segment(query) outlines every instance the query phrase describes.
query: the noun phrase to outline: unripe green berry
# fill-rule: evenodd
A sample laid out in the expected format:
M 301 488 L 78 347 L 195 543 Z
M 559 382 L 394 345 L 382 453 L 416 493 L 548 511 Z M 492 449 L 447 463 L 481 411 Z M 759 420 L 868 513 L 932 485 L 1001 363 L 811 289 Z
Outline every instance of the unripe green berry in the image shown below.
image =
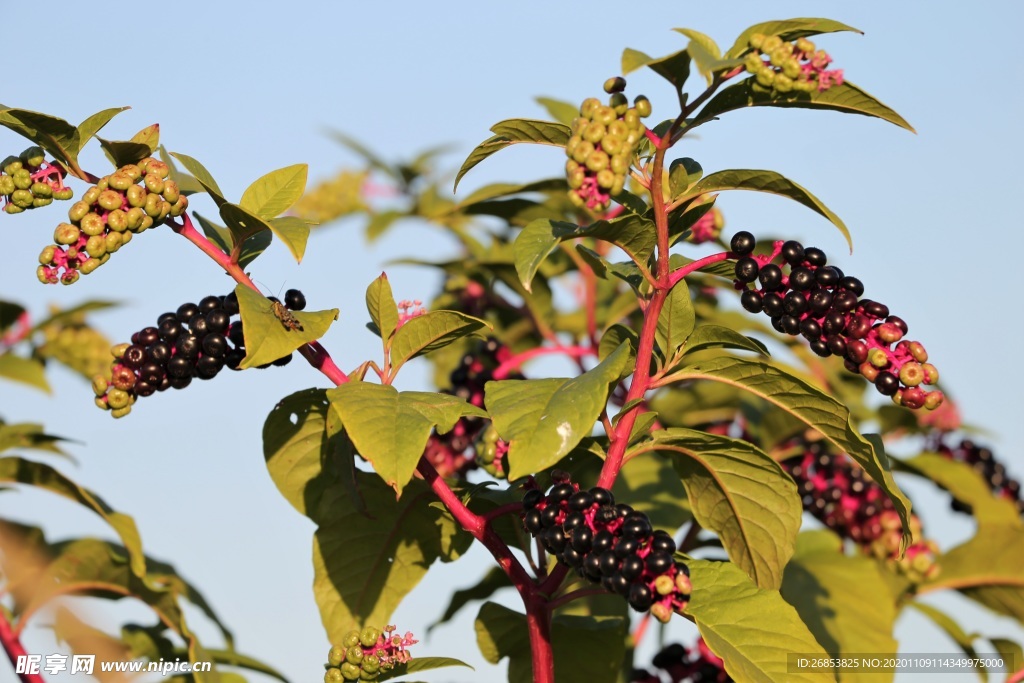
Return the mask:
M 96 186 L 92 186 L 82 195 L 82 201 L 89 205 L 94 204 L 98 198 L 102 190 Z
M 811 41 L 805 38 L 799 38 L 795 43 L 795 47 L 798 51 L 809 54 L 813 54 L 815 52 L 816 48 L 815 44 Z
M 103 234 L 105 230 L 105 222 L 98 214 L 90 212 L 83 217 L 79 223 L 82 230 L 86 235 L 93 236 Z
M 158 215 L 154 218 L 156 222 L 162 222 L 169 214 L 172 208 L 171 204 L 161 198 L 158 202 L 159 211 Z
M 883 341 L 890 344 L 900 340 L 903 336 L 903 333 L 901 329 L 892 323 L 882 323 L 877 327 L 876 332 L 879 338 Z
M 763 52 L 770 53 L 779 48 L 783 43 L 782 39 L 778 36 L 774 36 L 765 37 L 759 49 Z
M 162 192 L 164 188 L 164 181 L 156 175 L 152 173 L 148 173 L 144 179 L 144 185 L 149 192 L 158 194 Z
M 19 156 L 22 162 L 26 165 L 32 167 L 40 167 L 45 161 L 45 154 L 42 148 L 37 146 L 32 146 L 23 151 Z
M 682 572 L 678 572 L 675 578 L 676 587 L 679 592 L 685 595 L 689 595 L 692 594 L 692 584 L 690 578 Z
M 35 182 L 30 186 L 30 191 L 37 197 L 41 197 L 45 198 L 53 196 L 53 188 L 48 183 L 40 182 Z
M 594 150 L 593 144 L 585 140 L 583 140 L 577 145 L 572 154 L 572 159 L 578 163 L 584 164 L 589 156 Z
M 573 205 L 579 208 L 584 208 L 586 204 L 585 200 L 577 193 L 577 192 L 573 191 L 568 194 L 570 200 Z
M 624 190 L 625 184 L 625 176 L 621 175 L 616 175 L 615 180 L 610 189 L 608 193 L 612 196 L 618 195 Z
M 82 218 L 90 212 L 90 204 L 83 201 L 76 201 L 71 207 L 68 212 L 69 219 L 73 222 L 80 222 Z
M 744 62 L 744 66 L 747 71 L 755 74 L 759 72 L 763 65 L 763 62 L 760 56 L 757 52 L 749 52 L 745 58 Z
M 766 37 L 763 33 L 755 33 L 750 36 L 748 42 L 750 46 L 756 49 L 760 49 L 765 41 Z
M 664 596 L 673 593 L 675 588 L 675 584 L 673 579 L 666 575 L 661 575 L 656 578 L 654 584 L 655 591 L 660 595 Z
M 133 233 L 129 231 L 124 232 L 120 234 L 121 245 L 123 246 L 129 243 L 133 237 Z
M 32 206 L 33 196 L 29 190 L 25 189 L 19 189 L 14 191 L 11 196 L 11 202 L 15 205 L 21 208 L 28 208 Z
M 349 663 L 359 666 L 364 658 L 364 651 L 359 647 L 350 647 L 346 652 L 345 660 Z
M 122 192 L 126 191 L 134 182 L 132 178 L 127 174 L 120 170 L 110 176 L 108 182 L 109 186 L 112 190 L 116 190 Z
M 134 183 L 143 177 L 143 173 L 137 164 L 128 164 L 118 169 L 118 173 L 122 174 L 130 178 L 131 182 Z
M 914 341 L 909 343 L 908 350 L 912 357 L 917 361 L 923 363 L 928 360 L 928 354 L 923 345 L 919 342 Z
M 582 136 L 584 140 L 593 144 L 599 143 L 605 136 L 606 132 L 606 127 L 602 124 L 598 122 L 592 122 L 586 128 Z
M 125 352 L 130 345 L 131 344 L 125 343 L 121 343 L 111 347 L 111 355 L 116 359 L 122 358 Z
M 611 136 L 606 136 L 601 142 L 601 146 L 603 151 L 612 156 L 623 151 L 625 144 L 623 138 Z
M 54 256 L 56 252 L 56 246 L 51 245 L 44 248 L 39 257 L 39 263 L 45 266 L 50 265 L 53 261 Z
M 581 134 L 573 134 L 569 139 L 565 147 L 566 155 L 571 158 L 575 149 L 579 144 L 582 140 Z
M 597 98 L 587 98 L 581 105 L 580 111 L 581 115 L 587 119 L 593 119 L 595 110 L 602 106 L 600 102 Z
M 641 118 L 647 118 L 652 112 L 652 106 L 649 99 L 642 95 L 638 95 L 634 101 L 634 107 Z
M 670 621 L 672 612 L 669 607 L 661 603 L 657 603 L 650 608 L 650 612 L 660 623 L 667 623 Z
M 104 398 L 99 397 L 94 399 L 94 405 L 103 410 L 110 410 L 109 406 Z
M 873 366 L 880 369 L 883 369 L 889 366 L 889 358 L 882 349 L 874 348 L 869 353 L 868 358 L 868 362 Z
M 381 631 L 379 629 L 372 627 L 366 627 L 361 632 L 359 636 L 359 640 L 363 647 L 372 647 L 376 645 L 381 635 Z
M 630 131 L 629 127 L 624 120 L 617 120 L 608 125 L 606 136 L 617 138 L 621 140 L 624 140 Z
M 607 126 L 617 119 L 618 117 L 613 108 L 609 106 L 601 106 L 595 110 L 595 115 L 591 118 Z
M 111 409 L 116 409 L 125 407 L 129 405 L 129 394 L 121 389 L 111 388 L 107 393 L 107 402 Z
M 80 279 L 80 272 L 76 270 L 67 270 L 60 278 L 60 284 L 67 286 L 72 285 Z
M 621 92 L 625 90 L 627 84 L 625 79 L 621 75 L 607 79 L 603 86 L 604 91 L 609 94 Z
M 86 275 L 90 274 L 103 264 L 99 258 L 89 258 L 79 268 L 82 273 Z
M 782 73 L 791 79 L 796 79 L 801 75 L 802 71 L 798 60 L 793 57 L 788 57 L 781 66 L 782 68 Z
M 783 73 L 777 73 L 774 79 L 773 85 L 776 91 L 782 93 L 790 92 L 793 88 L 793 80 Z
M 76 243 L 81 235 L 81 231 L 76 226 L 65 223 L 61 223 L 56 227 L 54 234 L 54 241 L 58 244 L 68 245 Z
M 607 168 L 609 163 L 609 159 L 608 154 L 600 150 L 594 150 L 586 159 L 586 166 L 592 173 L 597 173 Z
M 328 662 L 331 667 L 338 667 L 345 658 L 346 649 L 338 646 L 333 646 L 330 650 L 328 656 Z
M 122 245 L 121 234 L 116 232 L 109 232 L 101 238 L 104 240 L 106 253 L 111 253 L 116 252 Z
M 939 372 L 933 364 L 929 363 L 925 363 L 921 366 L 924 372 L 924 377 L 923 384 L 934 385 L 939 381 Z
M 56 284 L 56 279 L 49 274 L 50 272 L 45 265 L 41 265 L 37 268 L 36 273 L 37 279 L 44 284 Z
M 146 203 L 148 194 L 144 187 L 133 185 L 126 190 L 126 196 L 130 207 L 144 207 Z
M 144 211 L 140 208 L 136 207 L 129 210 L 126 214 L 126 220 L 127 228 L 132 231 L 139 231 L 145 217 Z
M 0 195 L 5 196 L 9 196 L 17 189 L 11 176 L 5 174 L 0 177 Z
M 17 205 L 12 203 L 8 203 L 4 208 L 4 212 L 12 215 L 24 212 L 25 209 Z
M 630 164 L 630 159 L 628 154 L 619 154 L 611 158 L 611 169 L 614 173 L 622 175 L 628 172 Z
M 586 177 L 586 174 L 583 168 L 577 165 L 574 171 L 567 174 L 567 182 L 570 189 L 575 190 L 581 188 Z
M 96 203 L 102 208 L 108 211 L 121 208 L 123 200 L 123 195 L 115 189 L 108 189 L 101 192 Z
M 773 85 L 775 78 L 775 72 L 770 67 L 766 67 L 757 73 L 756 79 L 759 84 L 765 87 L 770 87 Z
M 120 209 L 115 209 L 108 214 L 106 223 L 108 228 L 113 231 L 118 232 L 124 232 L 128 228 L 127 213 Z
M 617 116 L 622 116 L 629 107 L 629 101 L 625 94 L 621 93 L 613 93 L 609 99 L 609 105 L 614 111 Z
M 158 179 L 163 180 L 168 177 L 170 170 L 168 165 L 157 159 L 151 159 L 148 164 L 146 173 L 149 174 L 155 175 Z
M 105 252 L 103 256 L 99 258 L 99 264 L 102 265 L 108 262 L 110 258 L 110 254 Z
M 933 410 L 939 407 L 944 402 L 944 394 L 940 391 L 932 391 L 927 393 L 924 406 L 927 410 Z
M 74 192 L 72 188 L 68 187 L 63 188 L 58 190 L 55 190 L 53 195 L 55 199 L 64 201 L 69 200 L 74 196 Z
M 188 204 L 188 198 L 184 195 L 180 195 L 175 203 L 171 206 L 170 213 L 171 216 L 176 218 L 182 215 L 187 210 Z
M 360 645 L 359 640 L 359 631 L 355 630 L 351 630 L 343 637 L 342 641 L 342 645 L 346 648 L 352 647 L 356 647 Z
M 109 387 L 109 382 L 107 378 L 101 375 L 97 375 L 93 377 L 91 385 L 94 392 L 97 397 L 101 397 L 105 395 Z
M 611 170 L 606 168 L 598 172 L 596 178 L 599 186 L 604 190 L 610 190 L 616 182 L 616 174 Z
M 359 680 L 360 669 L 359 667 L 348 662 L 343 662 L 339 668 L 345 681 L 355 681 Z
M 344 680 L 344 679 L 339 668 L 331 667 L 326 670 L 324 677 L 324 683 L 339 683 Z
M 921 384 L 924 379 L 924 372 L 922 367 L 919 363 L 911 361 L 904 364 L 900 370 L 899 374 L 899 378 L 902 383 L 909 387 L 915 387 Z
M 32 208 L 38 208 L 43 207 L 51 204 L 54 200 L 50 197 L 34 197 L 32 201 Z
M 590 123 L 589 119 L 581 116 L 574 119 L 570 129 L 573 136 L 581 136 L 583 132 Z
M 123 417 L 127 415 L 131 412 L 131 405 L 121 408 L 111 410 L 111 416 L 116 419 Z
M 158 194 L 149 194 L 146 198 L 146 202 L 143 209 L 147 216 L 154 218 L 159 217 L 162 200 Z
M 372 674 L 378 672 L 380 665 L 380 661 L 378 656 L 374 655 L 368 655 L 364 657 L 361 667 L 362 666 L 363 672 L 367 672 Z
M 138 232 L 144 231 L 150 228 L 154 225 L 154 219 L 148 215 L 144 215 L 140 226 Z
M 642 128 L 641 118 L 639 112 L 634 109 L 626 111 L 623 117 L 622 121 L 626 128 L 628 134 L 628 130 L 638 129 Z

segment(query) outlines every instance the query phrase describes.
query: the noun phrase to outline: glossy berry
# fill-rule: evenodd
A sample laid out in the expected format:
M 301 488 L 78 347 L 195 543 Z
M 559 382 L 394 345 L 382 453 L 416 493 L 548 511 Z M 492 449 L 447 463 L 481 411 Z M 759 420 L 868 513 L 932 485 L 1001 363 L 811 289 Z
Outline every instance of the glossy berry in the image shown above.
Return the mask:
M 753 252 L 756 245 L 756 240 L 750 232 L 744 231 L 740 231 L 734 235 L 730 243 L 731 251 L 740 256 L 746 256 Z
M 752 282 L 758 278 L 760 267 L 756 260 L 750 257 L 744 257 L 737 261 L 735 268 L 736 279 L 744 283 L 748 283 Z

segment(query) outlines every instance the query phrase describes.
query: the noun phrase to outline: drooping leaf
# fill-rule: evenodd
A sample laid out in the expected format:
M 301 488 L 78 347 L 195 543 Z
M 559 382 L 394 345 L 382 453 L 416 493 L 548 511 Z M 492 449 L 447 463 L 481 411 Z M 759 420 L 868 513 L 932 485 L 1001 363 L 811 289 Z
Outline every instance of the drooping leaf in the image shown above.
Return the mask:
M 536 192 L 542 192 L 563 191 L 568 188 L 565 178 L 552 178 L 528 183 L 494 183 L 477 189 L 459 203 L 458 207 L 466 211 L 475 205 L 494 199 L 511 195 Z
M 411 659 L 407 662 L 395 664 L 393 668 L 380 674 L 377 679 L 379 681 L 386 681 L 404 675 L 448 667 L 457 666 L 473 669 L 470 665 L 457 659 L 448 657 L 417 657 Z
M 191 173 L 194 178 L 213 199 L 219 208 L 228 202 L 214 179 L 207 169 L 197 160 L 186 155 L 172 152 L 170 155 L 182 163 L 183 166 Z
M 359 453 L 372 463 L 379 476 L 400 495 L 403 489 L 412 477 L 433 428 L 437 427 L 439 433 L 450 431 L 460 417 L 471 415 L 486 418 L 485 412 L 456 396 L 423 392 L 401 392 L 391 386 L 352 381 L 328 391 L 327 396 L 331 403 L 331 410 L 336 412 Z
M 831 87 L 824 91 L 779 93 L 772 89 L 763 88 L 751 77 L 720 90 L 699 112 L 690 126 L 696 126 L 730 111 L 753 106 L 766 106 L 828 110 L 868 116 L 882 119 L 914 133 L 913 127 L 895 111 L 849 81 Z
M 683 346 L 694 329 L 696 319 L 692 301 L 685 281 L 681 280 L 671 290 L 658 318 L 657 325 L 656 340 L 666 359 L 673 359 L 679 348 Z
M 323 336 L 338 316 L 338 308 L 322 311 L 300 311 L 289 312 L 302 328 L 293 328 L 275 314 L 271 302 L 257 292 L 241 284 L 235 288 L 243 324 L 244 338 L 247 354 L 240 365 L 242 369 L 259 366 L 288 355 L 300 347 Z
M 128 141 L 111 141 L 97 137 L 107 157 L 115 167 L 121 167 L 128 164 L 133 164 L 153 155 L 159 147 L 159 124 L 155 123 L 139 131 Z
M 852 239 L 843 221 L 807 190 L 796 183 L 773 171 L 741 169 L 716 172 L 704 177 L 686 192 L 686 196 L 694 196 L 727 190 L 748 190 L 769 193 L 791 198 L 825 217 L 837 227 L 846 239 L 852 251 Z
M 303 258 L 311 228 L 317 224 L 295 216 L 284 216 L 270 219 L 268 223 L 270 229 L 287 247 L 297 262 L 301 262 Z
M 521 283 L 527 291 L 531 291 L 533 278 L 541 264 L 549 255 L 557 249 L 560 239 L 556 231 L 561 228 L 565 231 L 575 230 L 578 226 L 570 223 L 545 219 L 537 219 L 527 224 L 519 233 L 514 242 L 515 267 Z
M 63 441 L 68 441 L 64 437 L 48 434 L 44 431 L 43 425 L 32 423 L 19 423 L 7 424 L 0 421 L 0 453 L 13 448 L 34 449 L 64 455 L 64 453 L 56 444 Z
M 969 660 L 976 663 L 975 670 L 980 679 L 984 683 L 988 680 L 987 670 L 973 644 L 980 636 L 975 633 L 968 634 L 951 616 L 932 606 L 916 601 L 911 601 L 908 606 L 924 615 L 943 631 L 949 638 L 955 642 Z
M 164 146 L 160 145 L 158 148 L 158 156 L 168 167 L 170 171 L 169 177 L 178 184 L 180 192 L 185 195 L 190 195 L 206 191 L 202 184 L 194 177 L 180 170 L 174 160 Z
M 123 111 L 129 109 L 129 107 L 119 107 L 102 110 L 88 117 L 77 126 L 78 140 L 78 147 L 75 151 L 77 155 L 89 141 L 93 137 L 115 116 Z
M 755 446 L 745 441 L 688 429 L 673 428 L 654 432 L 651 448 L 670 457 L 686 489 L 695 518 L 703 527 L 716 532 L 730 558 L 760 587 L 776 589 L 781 585 L 783 569 L 793 552 L 802 514 L 802 504 L 795 484 L 777 463 Z
M 979 524 L 977 532 L 973 538 L 943 554 L 939 559 L 940 573 L 934 578 L 918 587 L 918 594 L 944 589 L 957 589 L 995 610 L 1013 617 L 1024 624 L 1024 527 L 1018 519 L 1015 523 L 993 523 Z
M 496 124 L 490 129 L 495 135 L 481 143 L 470 153 L 457 174 L 454 184 L 455 190 L 466 173 L 486 158 L 498 151 L 516 143 L 536 143 L 564 147 L 568 141 L 571 131 L 568 125 L 528 119 L 509 119 Z
M 386 273 L 382 274 L 370 284 L 366 291 L 365 297 L 366 305 L 372 321 L 378 333 L 386 343 L 391 337 L 397 326 L 399 317 L 398 310 Z
M 795 18 L 787 20 L 779 20 L 760 23 L 753 25 L 741 33 L 733 45 L 725 55 L 729 57 L 738 57 L 750 49 L 749 38 L 756 33 L 760 33 L 766 36 L 778 35 L 783 41 L 790 42 L 802 37 L 808 37 L 821 34 L 846 31 L 858 33 L 864 33 L 858 29 L 834 20 L 819 18 Z
M 27 138 L 46 151 L 56 159 L 72 167 L 77 167 L 77 156 L 82 144 L 78 129 L 63 119 L 38 112 L 12 108 L 0 110 L 0 125 L 5 127 Z M 118 112 L 114 112 L 111 117 Z
M 276 669 L 256 658 L 233 650 L 211 649 L 204 649 L 204 653 L 215 663 L 254 671 L 279 680 L 284 683 L 288 683 L 288 679 Z M 218 671 L 222 683 L 229 683 L 224 679 L 225 675 L 238 675 Z
M 91 300 L 75 306 L 57 311 L 42 319 L 34 325 L 30 331 L 30 335 L 51 325 L 61 324 L 79 317 L 85 313 L 103 310 L 121 305 L 118 301 L 102 300 Z
M 761 342 L 754 338 L 745 336 L 729 328 L 718 325 L 700 325 L 686 339 L 684 350 L 684 355 L 711 348 L 726 348 L 753 351 L 764 356 L 770 355 L 767 349 Z
M 665 530 L 673 535 L 684 524 L 693 518 L 687 496 L 687 492 L 669 459 L 650 453 L 645 453 L 634 456 L 630 455 L 611 490 L 617 501 L 626 503 L 647 515 L 653 528 Z
M 613 683 L 617 680 L 625 650 L 625 634 L 627 620 L 620 618 L 601 618 L 572 615 L 558 615 L 552 620 L 551 637 L 554 659 L 555 681 L 585 681 L 589 683 Z M 487 602 L 480 609 L 475 624 L 478 647 L 486 660 L 494 664 L 507 657 L 509 661 L 508 683 L 532 683 L 533 679 L 530 642 L 526 621 L 526 616 L 495 603 Z
M 314 543 L 314 594 L 328 638 L 337 643 L 349 630 L 367 624 L 386 624 L 399 603 L 419 582 L 436 559 L 455 559 L 444 555 L 444 549 L 450 546 L 448 539 L 463 532 L 445 515 L 430 505 L 437 498 L 425 483 L 415 480 L 410 483 L 401 499 L 396 502 L 394 492 L 376 474 L 357 472 L 358 486 L 365 503 L 365 515 L 355 501 L 334 486 L 327 490 L 313 519 L 319 524 Z
M 683 28 L 676 28 L 672 30 L 689 38 L 700 45 L 706 52 L 716 59 L 720 59 L 722 56 L 721 49 L 711 37 L 703 33 L 693 29 Z
M 12 484 L 22 484 L 45 490 L 77 503 L 91 510 L 103 519 L 118 535 L 128 552 L 132 570 L 138 577 L 146 576 L 146 566 L 139 533 L 134 521 L 130 516 L 115 511 L 101 498 L 91 491 L 80 486 L 49 465 L 16 457 L 9 456 L 0 458 L 0 482 Z
M 797 655 L 825 659 L 827 655 L 792 606 L 785 602 L 778 591 L 758 588 L 741 569 L 731 563 L 689 559 L 685 562 L 689 566 L 693 592 L 685 612 L 694 619 L 703 638 L 712 651 L 724 660 L 724 668 L 733 680 L 755 683 L 775 683 L 780 680 L 795 683 L 834 683 L 834 676 L 829 673 L 790 667 L 790 659 Z
M 693 63 L 710 86 L 715 75 L 728 71 L 742 64 L 743 60 L 736 58 L 727 58 L 723 59 L 715 55 L 707 46 L 706 42 L 702 40 L 691 40 L 687 47 L 687 51 L 691 58 Z
M 51 390 L 46 378 L 43 364 L 35 359 L 18 356 L 11 349 L 0 355 L 0 378 L 4 378 L 28 385 L 50 394 Z
M 272 171 L 256 180 L 243 192 L 239 205 L 251 213 L 267 221 L 278 216 L 291 207 L 302 196 L 307 182 L 308 166 L 304 164 L 297 164 Z
M 892 635 L 896 613 L 894 604 L 880 574 L 880 565 L 868 557 L 843 554 L 841 539 L 829 530 L 802 532 L 797 538 L 796 551 L 785 569 L 781 591 L 786 601 L 795 607 L 801 618 L 830 657 L 840 657 L 866 653 L 881 657 L 896 655 L 897 643 Z M 841 683 L 884 683 L 893 679 L 893 674 L 878 670 L 866 671 L 849 667 L 838 670 Z
M 564 101 L 546 97 L 536 97 L 535 101 L 542 106 L 558 122 L 568 126 L 580 115 L 578 106 Z
M 935 453 L 924 453 L 907 460 L 900 461 L 901 468 L 928 479 L 949 492 L 958 501 L 970 507 L 973 514 L 980 524 L 1003 524 L 1014 525 L 1020 522 L 1019 514 L 1011 501 L 993 494 L 987 482 L 968 464 L 951 460 Z
M 835 399 L 806 383 L 763 362 L 731 357 L 719 357 L 683 368 L 669 375 L 676 380 L 703 379 L 721 382 L 743 389 L 770 402 L 819 432 L 841 452 L 848 453 L 889 496 L 901 518 L 904 529 L 909 529 L 910 503 L 893 479 L 888 460 L 880 441 L 873 441 L 857 432 L 852 425 L 848 409 Z
M 66 643 L 74 654 L 82 654 L 87 653 L 95 657 L 95 665 L 94 672 L 99 683 L 115 683 L 125 680 L 122 673 L 102 672 L 103 663 L 128 661 L 134 659 L 129 646 L 113 636 L 81 620 L 70 610 L 61 605 L 56 610 L 53 626 L 54 636 L 59 643 Z
M 653 58 L 642 52 L 627 47 L 623 52 L 621 60 L 621 66 L 623 74 L 627 74 L 640 68 L 647 66 L 667 80 L 678 89 L 682 88 L 690 73 L 690 55 L 685 49 L 661 58 Z
M 552 466 L 590 433 L 606 404 L 610 386 L 617 381 L 629 357 L 628 345 L 623 345 L 593 369 L 573 379 L 509 380 L 488 382 L 485 386 L 485 403 L 499 435 L 510 444 L 508 456 L 510 467 L 509 479 L 515 479 Z
M 406 321 L 395 333 L 392 338 L 391 355 L 392 375 L 398 372 L 399 368 L 410 360 L 419 356 L 444 347 L 459 339 L 476 333 L 484 328 L 491 329 L 490 325 L 484 321 L 457 311 L 431 311 Z

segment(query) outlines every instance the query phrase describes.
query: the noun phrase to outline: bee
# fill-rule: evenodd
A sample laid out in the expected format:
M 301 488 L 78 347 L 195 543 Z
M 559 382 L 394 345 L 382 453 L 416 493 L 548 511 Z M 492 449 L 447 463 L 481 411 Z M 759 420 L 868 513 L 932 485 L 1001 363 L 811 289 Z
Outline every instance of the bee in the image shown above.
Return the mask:
M 271 301 L 271 311 L 281 322 L 282 326 L 289 331 L 304 331 L 302 324 L 294 317 L 292 313 L 285 305 L 278 301 Z

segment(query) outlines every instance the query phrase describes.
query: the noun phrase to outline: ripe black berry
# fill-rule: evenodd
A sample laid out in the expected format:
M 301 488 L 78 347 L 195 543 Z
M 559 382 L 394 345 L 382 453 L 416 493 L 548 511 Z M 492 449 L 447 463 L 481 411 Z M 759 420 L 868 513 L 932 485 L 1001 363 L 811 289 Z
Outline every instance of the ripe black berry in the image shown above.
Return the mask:
M 613 534 L 605 529 L 595 534 L 592 546 L 592 552 L 596 554 L 602 554 L 613 549 L 615 538 Z
M 191 319 L 199 310 L 197 305 L 193 303 L 186 303 L 179 307 L 176 314 L 179 321 L 184 324 L 187 324 Z
M 750 257 L 744 257 L 737 261 L 734 272 L 737 280 L 744 283 L 748 283 L 752 282 L 758 278 L 759 270 L 759 266 L 757 261 Z
M 204 355 L 216 358 L 220 358 L 224 356 L 228 348 L 227 340 L 222 334 L 208 334 L 202 341 L 202 351 Z
M 284 303 L 290 310 L 301 311 L 306 307 L 306 299 L 302 292 L 296 289 L 290 289 L 285 292 L 284 299 Z
M 817 321 L 812 318 L 805 318 L 800 322 L 799 327 L 800 333 L 809 340 L 813 341 L 819 339 L 822 333 L 821 325 Z
M 756 245 L 756 239 L 750 232 L 744 231 L 740 231 L 733 236 L 730 244 L 732 252 L 742 256 L 752 253 Z
M 562 528 L 555 526 L 544 531 L 541 536 L 542 542 L 547 550 L 554 554 L 560 553 L 565 548 L 567 540 L 566 536 Z
M 198 308 L 200 313 L 204 315 L 214 310 L 222 307 L 222 299 L 218 296 L 211 295 L 203 298 L 199 303 Z
M 864 309 L 865 313 L 876 318 L 886 318 L 889 314 L 889 310 L 887 306 L 878 302 L 871 300 L 865 300 L 861 302 Z
M 653 532 L 650 524 L 645 515 L 644 517 L 630 519 L 626 521 L 622 528 L 622 534 L 629 538 L 633 538 L 641 540 L 645 539 Z
M 573 512 L 568 515 L 563 522 L 562 527 L 566 532 L 571 532 L 586 525 L 586 517 L 582 512 L 578 512 Z
M 660 530 L 654 532 L 651 542 L 651 547 L 653 551 L 657 551 L 666 552 L 670 554 L 674 554 L 676 550 L 676 545 L 674 540 L 667 532 Z
M 163 322 L 157 327 L 161 338 L 164 342 L 173 343 L 181 333 L 183 328 L 175 315 L 169 320 Z
M 826 266 L 827 261 L 827 257 L 822 250 L 814 247 L 805 248 L 805 253 L 804 257 L 806 262 L 818 268 Z
M 237 315 L 240 311 L 236 292 L 233 290 L 223 298 L 223 309 L 230 315 Z
M 801 292 L 791 291 L 784 298 L 784 309 L 787 314 L 798 316 L 806 311 L 808 307 L 808 301 Z
M 126 367 L 133 369 L 138 369 L 146 359 L 145 351 L 141 346 L 133 344 L 125 350 L 121 360 Z
M 890 372 L 883 371 L 879 373 L 875 380 L 875 385 L 879 393 L 888 396 L 894 395 L 899 388 L 900 383 L 898 378 Z
M 782 285 L 782 279 L 783 275 L 781 270 L 777 265 L 769 263 L 762 267 L 758 273 L 757 277 L 762 287 L 766 291 L 774 291 L 779 289 Z
M 833 297 L 833 307 L 837 312 L 844 313 L 851 311 L 856 308 L 858 302 L 857 297 L 853 292 L 843 289 L 836 291 Z
M 592 548 L 594 536 L 593 531 L 588 527 L 583 527 L 574 531 L 572 537 L 572 547 L 576 550 L 582 553 L 589 552 Z
M 168 361 L 167 366 L 167 372 L 169 377 L 178 379 L 192 376 L 193 368 L 192 363 L 186 358 L 179 356 L 175 356 Z
M 826 341 L 820 339 L 816 339 L 810 342 L 809 346 L 813 353 L 821 357 L 827 357 L 832 355 L 829 347 Z
M 596 504 L 604 506 L 605 505 L 615 505 L 614 495 L 607 489 L 600 487 L 594 487 L 590 489 L 590 491 Z
M 203 356 L 196 363 L 196 375 L 201 379 L 211 379 L 217 375 L 224 365 L 223 360 L 207 356 Z
M 570 509 L 576 511 L 583 511 L 589 509 L 592 505 L 594 501 L 593 496 L 589 491 L 581 490 L 572 495 L 569 500 L 568 503 Z
M 548 494 L 547 499 L 549 502 L 555 505 L 569 499 L 575 492 L 574 488 L 571 484 L 565 483 L 554 486 Z
M 765 313 L 771 317 L 777 317 L 783 315 L 785 311 L 783 297 L 777 293 L 771 292 L 763 295 L 762 303 Z
M 530 534 L 535 535 L 542 530 L 541 511 L 536 509 L 530 509 L 523 518 L 525 528 Z
M 601 574 L 605 576 L 610 576 L 618 572 L 620 563 L 619 559 L 615 555 L 613 551 L 606 551 L 600 555 L 599 563 Z
M 142 365 L 139 370 L 139 377 L 141 382 L 155 386 L 154 391 L 165 375 L 164 369 L 158 364 L 151 362 L 147 362 Z
M 841 279 L 839 284 L 841 288 L 852 293 L 853 294 L 858 297 L 864 294 L 864 284 L 858 279 L 851 276 L 846 276 Z
M 840 276 L 836 268 L 830 267 L 824 267 L 816 269 L 815 274 L 816 281 L 820 286 L 827 287 L 833 287 L 837 285 L 840 280 Z
M 530 489 L 525 494 L 522 501 L 525 509 L 530 510 L 536 507 L 539 502 L 544 498 L 543 493 L 537 489 Z M 234 331 L 234 325 L 232 328 L 232 334 Z M 233 337 L 231 341 L 234 341 Z
M 798 266 L 804 261 L 804 249 L 801 243 L 791 240 L 783 244 L 781 252 L 782 257 L 792 266 Z
M 546 529 L 555 525 L 560 514 L 560 510 L 557 505 L 552 504 L 544 508 L 541 512 L 541 518 L 542 524 Z
M 226 331 L 230 323 L 230 315 L 222 309 L 216 309 L 206 314 L 207 328 L 210 333 L 222 333 Z
M 815 280 L 814 272 L 807 268 L 803 267 L 797 267 L 792 269 L 789 278 L 789 283 L 790 287 L 797 291 L 805 291 L 813 287 Z
M 620 570 L 620 574 L 631 581 L 637 579 L 642 575 L 644 568 L 644 560 L 634 554 L 633 556 L 624 558 Z
M 147 360 L 161 365 L 165 364 L 171 356 L 171 347 L 165 342 L 161 341 L 157 341 L 146 348 L 146 356 Z
M 759 292 L 752 290 L 745 290 L 741 296 L 740 301 L 743 308 L 749 312 L 754 313 L 758 313 L 763 310 L 762 297 Z
M 674 563 L 671 555 L 665 552 L 653 552 L 646 557 L 646 567 L 649 572 L 653 574 L 658 575 L 665 573 Z
M 621 538 L 614 547 L 614 552 L 617 557 L 621 559 L 636 553 L 640 546 L 640 541 L 635 538 Z
M 200 338 L 191 334 L 179 336 L 175 344 L 175 350 L 176 354 L 184 358 L 193 359 L 197 357 L 201 348 Z
M 653 593 L 647 585 L 640 583 L 634 583 L 630 589 L 628 601 L 631 607 L 635 610 L 643 612 L 649 609 L 653 603 Z
M 160 337 L 158 329 L 154 327 L 147 327 L 139 332 L 138 340 L 138 344 L 143 347 L 147 347 L 158 341 Z
M 205 316 L 196 314 L 189 322 L 189 329 L 196 336 L 201 337 L 205 336 L 209 331 L 208 325 Z
M 816 289 L 811 295 L 808 301 L 811 312 L 816 316 L 820 316 L 830 309 L 833 303 L 833 297 L 831 293 L 823 289 Z
M 780 322 L 783 329 L 787 334 L 796 336 L 800 330 L 800 319 L 795 316 L 786 314 L 788 315 L 783 315 Z

